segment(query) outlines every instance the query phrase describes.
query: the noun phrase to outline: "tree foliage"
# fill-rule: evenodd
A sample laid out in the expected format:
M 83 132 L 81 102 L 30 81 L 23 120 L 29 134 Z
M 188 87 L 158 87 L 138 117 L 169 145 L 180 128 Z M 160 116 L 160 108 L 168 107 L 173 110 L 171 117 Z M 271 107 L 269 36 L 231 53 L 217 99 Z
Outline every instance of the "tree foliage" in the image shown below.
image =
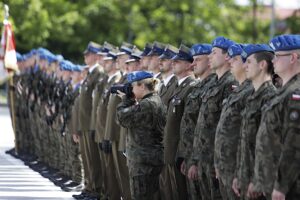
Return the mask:
M 252 28 L 251 6 L 242 7 L 237 5 L 234 0 L 151 0 L 82 0 L 78 1 L 74 0 L 4 0 L 0 5 L 1 10 L 6 2 L 10 8 L 10 20 L 13 24 L 16 38 L 17 50 L 23 53 L 35 48 L 42 46 L 47 48 L 54 52 L 74 61 L 81 61 L 82 52 L 88 42 L 92 40 L 101 43 L 107 41 L 116 45 L 120 45 L 124 41 L 131 42 L 142 48 L 146 42 L 158 41 L 172 44 L 177 47 L 182 43 L 189 45 L 200 42 L 205 43 L 210 43 L 213 38 L 220 35 L 230 38 L 238 42 L 248 43 L 253 41 L 260 42 L 267 42 L 269 39 L 269 21 L 257 21 L 256 25 L 258 32 L 256 38 L 253 38 Z M 3 19 L 3 13 L 0 13 L 0 19 Z

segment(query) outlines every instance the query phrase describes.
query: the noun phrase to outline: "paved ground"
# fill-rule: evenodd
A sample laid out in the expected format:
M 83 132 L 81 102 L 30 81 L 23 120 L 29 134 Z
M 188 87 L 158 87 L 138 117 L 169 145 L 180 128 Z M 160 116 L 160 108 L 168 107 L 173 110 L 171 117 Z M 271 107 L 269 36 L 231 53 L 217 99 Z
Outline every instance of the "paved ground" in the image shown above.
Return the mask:
M 0 200 L 55 200 L 53 199 L 62 200 L 72 200 L 72 193 L 65 192 L 55 185 L 47 179 L 43 178 L 41 175 L 24 165 L 22 161 L 16 159 L 9 155 L 5 154 L 5 151 L 13 147 L 14 146 L 13 137 L 14 139 L 9 113 L 7 107 L 0 106 L 0 145 Z

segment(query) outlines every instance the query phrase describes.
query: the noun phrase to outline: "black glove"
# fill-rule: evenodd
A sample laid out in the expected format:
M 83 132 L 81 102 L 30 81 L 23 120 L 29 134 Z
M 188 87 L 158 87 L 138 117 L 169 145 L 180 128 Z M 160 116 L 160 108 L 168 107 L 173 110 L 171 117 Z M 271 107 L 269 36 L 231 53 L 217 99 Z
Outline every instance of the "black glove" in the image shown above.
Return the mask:
M 103 151 L 103 143 L 99 142 L 101 143 L 98 144 L 101 151 Z
M 179 171 L 180 171 L 181 167 L 182 162 L 183 164 L 184 158 L 180 157 L 179 156 L 176 160 L 176 166 Z
M 108 140 L 103 140 L 103 149 L 104 153 L 108 154 L 112 153 L 112 146 L 110 141 Z

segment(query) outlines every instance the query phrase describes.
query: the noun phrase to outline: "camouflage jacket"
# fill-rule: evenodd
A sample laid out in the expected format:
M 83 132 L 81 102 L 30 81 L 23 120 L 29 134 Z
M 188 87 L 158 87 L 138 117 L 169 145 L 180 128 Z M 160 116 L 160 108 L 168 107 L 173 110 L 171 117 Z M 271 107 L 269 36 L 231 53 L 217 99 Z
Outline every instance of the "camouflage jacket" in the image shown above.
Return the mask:
M 207 77 L 198 83 L 194 86 L 191 92 L 188 96 L 186 101 L 185 104 L 184 112 L 181 120 L 180 129 L 180 143 L 178 153 L 179 157 L 180 157 L 184 158 L 186 162 L 189 160 L 192 153 L 192 148 L 194 137 L 194 132 L 202 100 L 202 97 L 211 86 L 217 79 L 216 74 L 212 74 Z
M 214 144 L 215 134 L 216 129 L 220 116 L 222 108 L 222 101 L 227 98 L 232 91 L 232 85 L 235 85 L 237 83 L 234 79 L 233 75 L 228 71 L 223 75 L 223 76 L 219 78 L 207 93 L 203 96 L 196 127 L 195 130 L 195 135 L 193 147 L 193 153 L 192 158 L 195 163 L 199 161 L 204 164 L 209 164 L 213 165 Z
M 163 162 L 163 146 L 162 142 L 163 138 L 163 131 L 166 121 L 166 110 L 160 98 L 157 94 L 151 93 L 146 95 L 137 103 L 132 99 L 124 98 L 117 108 L 117 117 L 121 126 L 128 128 L 127 142 L 126 145 L 127 161 L 131 162 L 154 166 L 162 166 Z
M 246 106 L 242 113 L 242 117 L 243 117 L 241 125 L 241 137 L 239 145 L 239 150 L 238 152 L 236 174 L 238 178 L 240 186 L 243 191 L 246 191 L 251 178 L 253 175 L 254 163 L 255 153 L 254 155 L 255 147 L 255 141 L 258 128 L 260 123 L 261 117 L 261 110 L 264 104 L 268 102 L 272 98 L 274 97 L 275 93 L 275 88 L 271 81 L 266 81 L 268 82 L 263 83 L 258 90 L 254 92 L 247 98 L 246 102 Z
M 300 105 L 299 100 L 300 74 L 297 74 L 276 92 L 276 97 L 263 107 L 263 112 L 260 126 L 256 137 L 255 160 L 253 182 L 256 191 L 262 191 L 266 193 L 271 193 L 274 188 L 284 193 L 286 193 L 299 177 L 299 144 L 300 122 L 299 118 L 300 110 L 299 111 Z
M 254 90 L 252 84 L 250 80 L 245 80 L 240 86 L 236 87 L 236 89 L 234 85 L 231 87 L 235 88 L 228 98 L 223 100 L 221 116 L 217 126 L 215 140 L 215 145 L 214 160 L 215 168 L 219 170 L 221 178 L 224 174 L 228 175 L 228 173 L 233 176 L 236 163 L 236 158 L 237 146 L 240 136 L 240 130 L 242 117 L 241 112 L 244 108 L 246 99 L 252 92 Z

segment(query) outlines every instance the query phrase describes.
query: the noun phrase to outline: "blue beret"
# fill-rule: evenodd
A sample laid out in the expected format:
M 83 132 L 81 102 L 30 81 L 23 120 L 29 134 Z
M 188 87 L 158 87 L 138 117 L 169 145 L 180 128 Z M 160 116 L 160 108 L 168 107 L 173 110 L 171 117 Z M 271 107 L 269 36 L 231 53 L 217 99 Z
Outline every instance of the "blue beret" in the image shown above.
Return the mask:
M 212 43 L 213 48 L 214 47 L 217 47 L 227 51 L 230 46 L 234 44 L 235 43 L 231 40 L 221 36 L 220 36 L 216 38 L 215 38 Z
M 64 59 L 65 58 L 61 55 L 60 54 L 56 55 L 57 62 L 58 61 L 60 61 Z
M 67 60 L 64 60 L 60 62 L 59 65 L 61 70 L 69 71 L 73 71 L 73 66 L 75 65 L 71 62 Z
M 269 45 L 265 44 L 250 44 L 246 45 L 243 49 L 243 51 L 241 55 L 243 60 L 245 61 L 249 56 L 255 53 L 262 52 L 262 51 L 266 51 L 274 53 L 274 52 Z
M 275 37 L 272 40 L 271 38 L 270 44 L 271 48 L 275 51 L 287 51 L 296 49 L 300 49 L 300 35 L 291 35 L 285 34 L 287 35 L 282 35 Z
M 24 60 L 23 56 L 18 52 L 16 52 L 16 57 L 18 62 L 20 62 Z
M 129 83 L 133 83 L 133 82 L 142 80 L 148 78 L 152 78 L 153 76 L 153 74 L 149 72 L 145 71 L 136 71 L 129 73 L 127 76 L 127 80 Z
M 234 44 L 232 45 L 228 48 L 228 52 L 227 50 L 229 56 L 232 58 L 236 56 L 241 55 L 243 51 L 243 49 L 245 46 L 241 44 Z
M 90 52 L 91 53 L 98 53 L 101 49 L 101 45 L 97 43 L 90 41 L 87 46 L 88 47 L 84 50 L 83 54 L 86 54 Z
M 74 71 L 79 72 L 81 72 L 83 70 L 83 66 L 79 65 L 74 65 Z
M 151 50 L 147 55 L 148 56 L 159 56 L 164 52 L 165 46 L 164 44 L 158 42 L 154 42 L 153 46 Z
M 177 48 L 173 46 L 168 44 L 165 49 L 163 53 L 164 54 L 162 54 L 158 57 L 161 59 L 171 59 L 177 54 L 178 54 L 179 51 L 178 48 Z
M 171 59 L 174 60 L 182 60 L 190 62 L 193 62 L 193 58 L 190 51 L 190 50 L 191 49 L 186 46 L 182 44 L 181 45 L 179 49 L 179 52 Z
M 143 54 L 142 52 L 141 56 L 147 56 L 153 47 L 154 46 L 150 43 L 146 43 L 145 48 L 144 46 Z
M 191 47 L 191 51 L 190 49 L 192 56 L 202 55 L 204 54 L 207 55 L 205 54 L 210 54 L 212 49 L 212 45 L 210 44 L 195 44 Z

